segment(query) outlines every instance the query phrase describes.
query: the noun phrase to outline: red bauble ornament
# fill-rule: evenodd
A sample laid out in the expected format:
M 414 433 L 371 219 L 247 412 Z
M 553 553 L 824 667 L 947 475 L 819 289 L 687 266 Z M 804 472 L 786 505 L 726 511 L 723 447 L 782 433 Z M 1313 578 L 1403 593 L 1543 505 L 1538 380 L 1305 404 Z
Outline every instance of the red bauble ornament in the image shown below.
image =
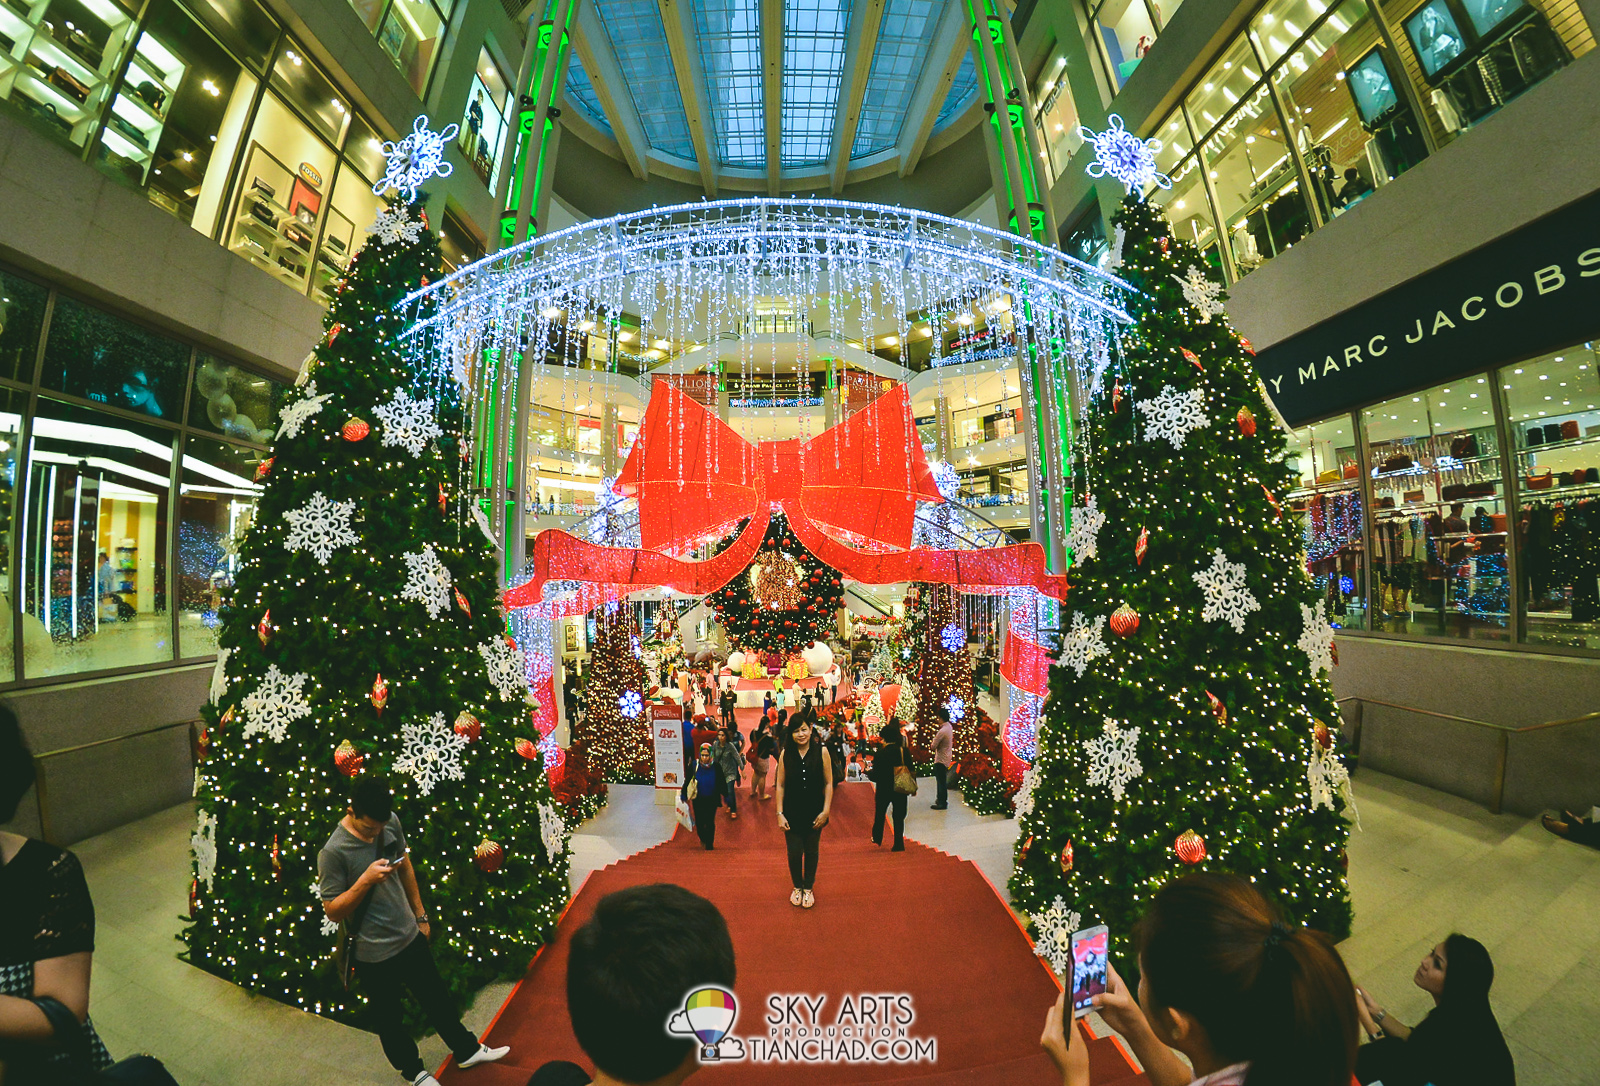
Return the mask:
M 275 631 L 270 622 L 270 608 L 263 615 L 257 626 L 258 638 L 262 647 L 265 647 L 273 635 Z
M 1070 838 L 1062 848 L 1059 859 L 1061 869 L 1064 874 L 1070 873 L 1073 869 L 1074 861 L 1073 847 Z
M 510 634 L 504 635 L 504 640 L 508 647 L 516 651 L 519 647 L 515 639 Z
M 1254 356 L 1256 353 L 1251 342 L 1248 338 L 1241 337 L 1240 341 L 1241 345 L 1245 351 Z
M 192 918 L 197 912 L 199 901 L 198 879 L 191 880 L 191 887 L 189 893 L 189 914 Z
M 1148 548 L 1148 537 L 1149 535 L 1147 527 L 1142 527 L 1134 549 L 1136 560 L 1136 564 L 1141 565 Z
M 455 587 L 454 592 L 455 600 L 459 608 L 470 618 L 471 616 L 471 610 L 466 597 L 459 587 Z
M 453 729 L 456 734 L 463 737 L 470 743 L 475 741 L 481 736 L 482 728 L 481 724 L 475 716 L 468 711 L 462 710 L 454 721 Z
M 1247 437 L 1256 435 L 1257 424 L 1253 413 L 1248 406 L 1242 406 L 1236 416 L 1236 423 L 1241 433 Z
M 1330 645 L 1330 655 L 1332 662 L 1335 666 L 1339 666 L 1339 652 L 1336 641 Z
M 439 484 L 438 489 L 438 502 L 441 515 L 447 514 L 447 493 L 443 484 Z
M 537 744 L 525 737 L 516 741 L 515 748 L 518 755 L 529 761 L 537 760 L 539 754 Z
M 1120 409 L 1120 405 L 1124 397 L 1123 394 L 1120 379 L 1117 379 L 1114 384 L 1111 401 L 1112 405 L 1112 413 L 1115 414 Z
M 1331 733 L 1327 725 L 1321 721 L 1317 721 L 1314 728 L 1314 738 L 1319 747 L 1325 751 L 1329 750 L 1332 745 L 1332 738 Z
M 267 476 L 273 464 L 275 458 L 269 457 L 261 462 L 258 466 L 254 474 L 254 480 L 258 481 Z
M 429 276 L 423 275 L 421 279 L 420 285 L 423 287 L 427 287 L 430 282 Z
M 1026 860 L 1034 840 L 1031 834 L 1021 843 L 1018 854 L 1018 861 Z
M 194 746 L 194 756 L 197 764 L 204 762 L 209 753 L 211 744 L 210 731 L 207 727 L 201 726 L 196 734 Z
M 1124 602 L 1110 617 L 1109 625 L 1113 632 L 1122 637 L 1130 636 L 1137 630 L 1140 622 L 1140 615 Z
M 353 777 L 362 770 L 365 756 L 361 755 L 347 738 L 341 742 L 335 750 L 334 758 L 337 769 L 347 777 Z
M 330 346 L 336 339 L 342 330 L 342 324 L 338 323 L 331 325 L 325 338 L 325 343 Z
M 235 707 L 229 707 L 219 718 L 218 729 L 226 729 L 233 721 L 235 717 Z
M 501 845 L 486 838 L 474 849 L 474 861 L 480 870 L 487 874 L 493 874 L 500 870 L 504 860 L 504 851 Z
M 1166 236 L 1163 236 L 1158 239 L 1161 250 L 1163 254 L 1168 254 L 1170 242 Z
M 1203 838 L 1190 828 L 1181 834 L 1175 841 L 1174 849 L 1179 859 L 1185 864 L 1194 865 L 1204 860 L 1207 856 L 1206 848 Z
M 1184 358 L 1202 372 L 1204 372 L 1204 368 L 1198 356 L 1190 350 L 1186 348 L 1179 348 Z
M 370 425 L 358 417 L 354 417 L 345 422 L 340 430 L 344 440 L 354 443 L 363 440 L 370 432 Z
M 378 673 L 371 688 L 369 699 L 379 715 L 386 706 L 389 698 L 388 682 Z
M 1208 690 L 1205 692 L 1211 709 L 1219 724 L 1226 724 L 1228 717 L 1227 709 L 1223 701 Z

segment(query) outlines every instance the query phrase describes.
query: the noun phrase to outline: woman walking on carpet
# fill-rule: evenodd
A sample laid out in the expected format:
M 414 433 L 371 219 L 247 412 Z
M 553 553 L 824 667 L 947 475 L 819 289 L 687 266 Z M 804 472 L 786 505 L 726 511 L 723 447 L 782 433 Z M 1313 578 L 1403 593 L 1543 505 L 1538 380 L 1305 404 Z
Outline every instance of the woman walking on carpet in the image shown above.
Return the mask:
M 813 889 L 818 863 L 821 830 L 828 822 L 832 799 L 832 761 L 814 738 L 810 720 L 800 715 L 794 725 L 779 761 L 776 791 L 779 813 L 779 826 L 785 832 L 788 860 L 793 887 L 790 899 L 792 905 L 810 908 L 815 904 Z
M 696 831 L 706 851 L 713 850 L 715 835 L 715 816 L 726 790 L 721 769 L 714 763 L 712 745 L 706 744 L 700 747 L 698 758 L 680 793 L 691 804 Z
M 768 772 L 771 760 L 777 754 L 777 740 L 766 718 L 762 716 L 749 739 L 753 769 L 753 777 L 751 787 L 752 799 L 766 800 L 770 798 L 767 787 Z
M 717 729 L 717 738 L 711 749 L 714 762 L 720 771 L 725 785 L 725 797 L 732 821 L 738 819 L 736 790 L 740 782 L 745 761 L 742 751 L 742 737 L 737 730 L 722 726 Z
M 881 736 L 883 744 L 875 754 L 870 776 L 875 785 L 875 813 L 872 834 L 873 843 L 882 846 L 886 814 L 892 806 L 893 835 L 894 839 L 892 851 L 905 851 L 903 832 L 908 800 L 907 795 L 897 790 L 895 780 L 897 768 L 911 766 L 902 737 L 899 722 L 891 720 L 882 727 Z

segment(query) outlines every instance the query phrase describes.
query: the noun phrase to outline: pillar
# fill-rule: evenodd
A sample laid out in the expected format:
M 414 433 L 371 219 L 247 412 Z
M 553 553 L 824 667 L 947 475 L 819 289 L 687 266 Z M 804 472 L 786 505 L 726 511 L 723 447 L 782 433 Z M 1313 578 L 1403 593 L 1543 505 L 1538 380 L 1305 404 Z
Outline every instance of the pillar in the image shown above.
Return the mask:
M 936 445 L 935 452 L 938 459 L 948 462 L 950 460 L 953 444 L 951 432 L 952 426 L 948 396 L 941 391 L 936 395 L 935 402 Z
M 524 61 L 525 72 L 519 85 L 517 139 L 500 222 L 499 248 L 511 247 L 537 235 L 548 213 L 551 180 L 559 132 L 556 120 L 559 116 L 558 100 L 570 53 L 570 33 L 579 0 L 545 0 L 544 17 L 534 29 Z
M 618 422 L 618 411 L 616 403 L 609 401 L 602 405 L 601 420 L 601 470 L 604 477 L 615 479 L 620 469 L 617 438 Z

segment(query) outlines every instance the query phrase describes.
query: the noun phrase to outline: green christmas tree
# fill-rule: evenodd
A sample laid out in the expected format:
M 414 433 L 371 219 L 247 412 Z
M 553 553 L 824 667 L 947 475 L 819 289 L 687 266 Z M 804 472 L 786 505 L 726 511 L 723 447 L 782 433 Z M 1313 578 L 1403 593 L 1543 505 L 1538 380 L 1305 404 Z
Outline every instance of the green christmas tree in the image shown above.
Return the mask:
M 1151 897 L 1169 880 L 1195 870 L 1227 871 L 1251 878 L 1301 922 L 1343 938 L 1351 921 L 1345 866 L 1344 768 L 1333 751 L 1332 632 L 1304 563 L 1300 534 L 1279 501 L 1293 479 L 1285 465 L 1286 435 L 1274 425 L 1246 344 L 1224 318 L 1220 287 L 1196 247 L 1176 237 L 1159 209 L 1130 196 L 1115 219 L 1134 324 L 1122 335 L 1120 358 L 1099 375 L 1079 438 L 1078 495 L 1070 535 L 1072 592 L 1061 610 L 1062 648 L 1040 724 L 1038 758 L 1016 800 L 1021 823 L 1010 890 L 1016 907 L 1031 917 L 1044 945 L 1080 924 L 1106 923 L 1125 975 L 1133 976 L 1128 937 Z
M 587 769 L 607 783 L 645 783 L 654 781 L 654 760 L 650 722 L 650 704 L 645 696 L 650 682 L 643 663 L 638 624 L 629 605 L 611 602 L 591 612 L 595 633 L 591 648 L 590 670 L 585 692 L 585 715 L 572 729 L 572 747 L 584 753 Z M 570 748 L 566 758 L 574 756 Z
M 521 974 L 536 947 L 551 935 L 568 893 L 566 832 L 552 800 L 529 712 L 524 658 L 506 636 L 487 529 L 461 489 L 461 390 L 417 374 L 400 340 L 404 325 L 395 303 L 439 273 L 441 254 L 419 205 L 396 204 L 380 213 L 369 243 L 353 258 L 325 321 L 326 334 L 285 406 L 271 459 L 262 464 L 263 493 L 241 551 L 243 566 L 224 608 L 196 785 L 198 820 L 187 956 L 192 963 L 254 991 L 333 1017 L 356 1021 L 362 1003 L 343 990 L 330 963 L 335 937 L 316 890 L 318 853 L 345 810 L 351 777 L 377 771 L 389 779 L 434 927 L 434 953 L 459 1005 L 490 980 Z

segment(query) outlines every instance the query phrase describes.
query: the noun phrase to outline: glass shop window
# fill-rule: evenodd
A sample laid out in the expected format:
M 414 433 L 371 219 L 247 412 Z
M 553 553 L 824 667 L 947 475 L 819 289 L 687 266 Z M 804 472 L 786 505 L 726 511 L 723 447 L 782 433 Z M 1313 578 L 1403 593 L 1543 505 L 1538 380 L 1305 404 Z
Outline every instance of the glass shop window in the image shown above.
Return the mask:
M 193 384 L 189 404 L 189 425 L 219 433 L 236 440 L 270 446 L 278 423 L 278 410 L 286 386 L 225 360 L 203 353 L 197 353 Z
M 48 289 L 33 282 L 0 272 L 0 377 L 25 382 L 32 382 L 38 345 L 48 298 Z
M 1091 17 L 1109 67 L 1108 77 L 1113 93 L 1121 89 L 1147 53 L 1157 35 L 1157 29 L 1145 0 L 1102 0 L 1092 10 Z
M 1426 636 L 1502 642 L 1509 640 L 1509 579 L 1507 573 L 1507 487 L 1502 475 L 1492 387 L 1487 376 L 1472 375 L 1411 395 L 1404 395 L 1360 412 L 1369 448 L 1369 461 L 1362 467 L 1373 476 L 1372 565 L 1378 583 L 1372 586 L 1372 629 Z
M 0 648 L 0 683 L 16 679 L 12 647 L 13 628 L 9 612 L 10 602 L 14 597 L 11 584 L 12 554 L 15 540 L 13 522 L 21 440 L 22 417 L 29 394 L 19 391 L 0 389 L 0 597 L 7 602 L 7 613 L 0 623 L 0 637 L 6 642 Z M 32 636 L 31 647 L 37 648 L 40 638 L 36 631 Z
M 394 61 L 419 97 L 423 96 L 431 66 L 440 46 L 445 26 L 445 18 L 426 0 L 391 0 L 377 31 L 378 43 Z
M 58 296 L 50 323 L 40 384 L 78 397 L 177 423 L 181 420 L 191 348 L 71 299 Z
M 1084 143 L 1078 132 L 1080 121 L 1067 77 L 1065 56 L 1059 55 L 1047 63 L 1035 88 L 1036 118 L 1041 144 L 1051 176 L 1059 176 L 1067 168 L 1068 160 Z
M 369 240 L 367 231 L 384 205 L 383 199 L 372 192 L 372 183 L 347 159 L 336 180 L 330 205 L 322 232 L 312 282 L 312 296 L 323 305 L 330 305 L 336 282 L 342 277 L 352 258 Z M 356 144 L 359 133 L 352 127 L 351 144 Z
M 1527 642 L 1600 649 L 1600 524 L 1600 359 L 1593 344 L 1586 344 L 1498 371 L 1514 443 L 1520 502 L 1517 525 L 1519 566 L 1525 611 Z
M 177 570 L 179 654 L 183 659 L 217 653 L 218 611 L 234 582 L 240 565 L 239 548 L 254 518 L 260 487 L 254 480 L 257 469 L 268 454 L 258 449 L 192 436 L 185 443 L 179 491 L 179 519 L 177 545 Z
M 1352 421 L 1346 415 L 1291 432 L 1289 466 L 1299 473 L 1295 488 L 1287 496 L 1287 504 L 1301 524 L 1309 573 L 1323 588 L 1327 612 L 1335 626 L 1359 630 L 1365 626 L 1367 596 L 1363 561 L 1365 516 L 1361 487 L 1359 460 Z
M 1325 217 L 1336 216 L 1423 159 L 1427 152 L 1418 121 L 1396 85 L 1390 53 L 1382 48 L 1379 27 L 1363 0 L 1346 0 L 1304 42 L 1296 46 L 1273 76 L 1284 103 L 1289 130 L 1311 173 L 1315 194 Z M 1275 30 L 1286 36 L 1298 24 L 1285 17 L 1255 29 L 1257 41 L 1269 57 L 1282 42 Z
M 229 248 L 295 288 L 305 290 L 311 268 L 311 253 L 328 203 L 326 196 L 336 161 L 333 151 L 275 95 L 269 94 L 262 99 L 239 178 L 240 191 L 228 230 Z
M 439 238 L 445 273 L 450 273 L 485 256 L 485 244 L 482 238 L 462 219 L 452 211 L 447 210 L 440 225 Z
M 510 81 L 494 60 L 486 46 L 480 50 L 458 136 L 459 148 L 492 193 L 496 188 L 500 156 L 510 119 Z
M 136 25 L 130 11 L 121 4 L 106 0 L 8 0 L 0 6 L 0 99 L 6 100 L 41 128 L 74 145 L 83 146 L 93 134 L 110 96 L 111 83 Z
M 42 398 L 34 416 L 18 542 L 18 587 L 14 597 L 21 611 L 25 679 L 168 661 L 174 657 L 171 624 L 167 609 L 167 563 L 170 487 L 175 432 Z
M 1207 264 L 1220 270 L 1221 262 L 1212 210 L 1207 197 L 1197 155 L 1193 151 L 1183 117 L 1175 112 L 1153 135 L 1163 143 L 1156 157 L 1157 168 L 1172 179 L 1170 189 L 1155 189 L 1151 194 L 1151 200 L 1163 207 L 1173 227 L 1175 237 L 1193 244 L 1199 249 Z

